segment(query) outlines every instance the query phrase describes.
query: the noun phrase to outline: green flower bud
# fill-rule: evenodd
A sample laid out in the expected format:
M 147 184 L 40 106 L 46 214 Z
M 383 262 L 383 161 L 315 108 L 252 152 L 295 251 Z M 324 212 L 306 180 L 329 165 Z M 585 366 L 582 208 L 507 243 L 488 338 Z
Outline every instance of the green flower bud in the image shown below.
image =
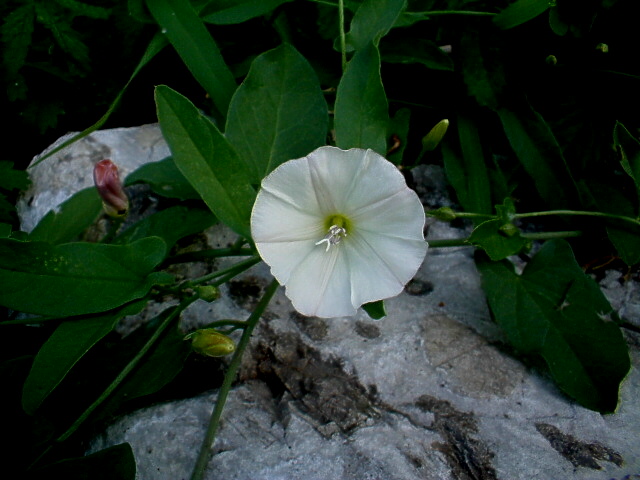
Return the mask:
M 558 62 L 556 56 L 552 55 L 548 55 L 545 60 L 548 65 L 552 65 L 553 66 L 557 64 Z
M 506 223 L 499 228 L 500 233 L 508 237 L 512 237 L 519 233 L 520 230 L 516 226 L 511 223 Z
M 220 298 L 220 290 L 214 286 L 209 285 L 205 286 L 196 286 L 194 289 L 195 291 L 201 299 L 207 302 L 212 302 Z
M 427 135 L 424 136 L 422 140 L 423 151 L 431 151 L 436 148 L 443 138 L 448 128 L 449 124 L 448 119 L 443 119 L 434 126 Z
M 609 48 L 607 44 L 603 43 L 599 43 L 596 47 L 596 50 L 602 53 L 607 53 L 609 50 Z
M 211 328 L 207 328 L 197 330 L 185 336 L 184 340 L 191 339 L 191 345 L 193 350 L 198 353 L 206 356 L 215 357 L 220 357 L 228 355 L 234 352 L 236 347 L 232 339 L 225 335 Z
M 456 212 L 449 207 L 442 207 L 438 209 L 426 212 L 427 215 L 434 217 L 442 221 L 451 221 L 457 218 Z

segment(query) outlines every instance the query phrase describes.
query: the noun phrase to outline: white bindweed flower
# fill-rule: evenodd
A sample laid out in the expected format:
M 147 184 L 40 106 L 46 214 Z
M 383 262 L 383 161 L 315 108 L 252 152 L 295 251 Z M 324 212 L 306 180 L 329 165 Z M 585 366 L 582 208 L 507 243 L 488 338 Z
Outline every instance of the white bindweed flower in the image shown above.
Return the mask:
M 286 286 L 286 294 L 300 313 L 308 316 L 333 317 L 353 315 L 362 304 L 392 297 L 399 294 L 421 265 L 427 249 L 423 233 L 425 221 L 424 209 L 416 193 L 408 188 L 402 175 L 394 165 L 372 150 L 352 149 L 347 151 L 327 146 L 319 148 L 305 157 L 285 162 L 263 179 L 251 216 L 251 230 L 258 252 L 280 284 Z

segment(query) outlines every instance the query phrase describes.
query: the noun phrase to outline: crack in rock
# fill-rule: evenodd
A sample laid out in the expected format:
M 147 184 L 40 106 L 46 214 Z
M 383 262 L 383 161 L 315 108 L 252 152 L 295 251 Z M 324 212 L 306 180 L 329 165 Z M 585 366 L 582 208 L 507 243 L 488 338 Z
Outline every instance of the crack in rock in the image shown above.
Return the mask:
M 494 454 L 481 442 L 472 436 L 477 433 L 477 423 L 472 413 L 458 411 L 448 401 L 427 395 L 423 395 L 415 403 L 418 408 L 434 415 L 434 420 L 430 428 L 438 432 L 443 438 L 445 442 L 435 442 L 431 445 L 443 454 L 451 469 L 452 476 L 457 480 L 497 480 L 496 472 L 491 464 Z
M 317 428 L 322 435 L 334 433 L 329 425 L 335 425 L 342 433 L 349 433 L 359 427 L 366 425 L 368 420 L 379 416 L 372 391 L 363 386 L 356 375 L 346 372 L 341 361 L 335 358 L 323 359 L 319 351 L 304 343 L 300 337 L 292 333 L 276 333 L 266 324 L 260 330 L 260 340 L 254 350 L 249 361 L 252 365 L 244 364 L 243 369 L 245 378 L 257 378 L 266 382 L 276 397 L 280 396 L 287 392 L 299 403 L 303 412 L 320 425 L 328 428 Z
M 603 469 L 598 462 L 598 460 L 614 463 L 616 466 L 621 467 L 623 463 L 623 459 L 621 455 L 610 448 L 597 443 L 589 443 L 583 442 L 568 434 L 563 433 L 556 427 L 552 425 L 543 423 L 536 423 L 535 426 L 539 433 L 544 436 L 553 448 L 576 467 L 585 467 L 597 470 Z

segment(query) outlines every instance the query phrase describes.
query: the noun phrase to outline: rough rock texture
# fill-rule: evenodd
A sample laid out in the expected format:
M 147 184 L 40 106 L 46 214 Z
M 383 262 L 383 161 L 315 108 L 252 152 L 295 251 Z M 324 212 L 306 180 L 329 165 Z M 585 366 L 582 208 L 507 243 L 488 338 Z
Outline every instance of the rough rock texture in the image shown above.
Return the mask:
M 268 480 L 364 479 L 396 480 L 640 479 L 640 373 L 640 337 L 627 332 L 634 367 L 622 387 L 620 406 L 616 414 L 604 416 L 582 408 L 564 396 L 543 373 L 529 369 L 509 354 L 498 328 L 491 322 L 470 248 L 430 249 L 426 261 L 404 293 L 386 303 L 388 317 L 375 322 L 361 312 L 353 318 L 323 319 L 300 317 L 280 290 L 259 324 L 243 363 L 239 381 L 230 394 L 207 474 L 209 479 Z M 199 397 L 158 405 L 134 413 L 110 426 L 92 445 L 93 451 L 122 442 L 130 442 L 136 454 L 140 480 L 188 478 L 214 402 L 216 391 Z M 56 185 L 35 175 L 30 209 L 25 202 L 20 211 L 27 228 L 71 191 L 90 183 L 90 171 L 77 166 L 109 155 L 113 160 L 142 162 L 159 159 L 167 153 L 154 126 L 135 129 L 100 132 L 78 147 L 78 153 L 67 151 L 47 162 L 58 178 Z M 270 279 L 267 267 L 259 264 L 240 278 L 222 287 L 223 297 L 215 304 L 196 303 L 184 314 L 184 322 L 190 326 L 221 318 L 246 318 Z M 637 323 L 640 310 L 640 291 L 637 284 L 621 281 L 613 273 L 603 280 L 604 291 L 628 321 Z M 416 169 L 416 189 L 430 206 L 436 207 L 448 202 L 441 171 L 435 166 Z M 463 231 L 435 222 L 429 228 L 430 238 L 450 238 L 464 235 Z M 209 243 L 226 242 L 224 230 L 209 231 Z M 148 153 L 131 159 L 120 148 L 134 145 L 135 151 Z

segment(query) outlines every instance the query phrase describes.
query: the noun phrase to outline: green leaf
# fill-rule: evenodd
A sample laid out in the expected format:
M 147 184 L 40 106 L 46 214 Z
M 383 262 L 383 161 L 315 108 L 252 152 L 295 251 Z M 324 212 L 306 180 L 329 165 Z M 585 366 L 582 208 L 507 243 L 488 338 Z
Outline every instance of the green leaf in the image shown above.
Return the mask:
M 357 10 L 351 22 L 350 30 L 346 37 L 348 50 L 359 50 L 367 48 L 371 42 L 376 46 L 379 44 L 381 38 L 388 33 L 401 14 L 406 8 L 406 0 L 365 0 Z
M 13 169 L 13 163 L 6 161 L 0 161 L 0 188 L 9 191 L 16 189 L 20 190 L 24 190 L 29 187 L 30 181 L 28 175 L 25 171 Z
M 90 187 L 78 192 L 60 205 L 58 209 L 49 211 L 39 222 L 29 235 L 29 241 L 44 241 L 53 244 L 67 243 L 73 241 L 85 230 L 94 223 L 103 210 L 102 201 L 95 187 Z
M 90 478 L 94 480 L 136 480 L 136 461 L 131 446 L 127 443 L 123 443 L 99 451 L 85 457 L 69 458 L 34 470 L 34 478 L 63 478 L 67 480 L 84 480 Z
M 235 94 L 230 105 L 225 135 L 251 170 L 251 176 L 253 184 L 259 184 L 264 177 L 284 161 L 302 157 L 326 143 L 328 124 L 328 108 L 315 73 L 305 58 L 290 45 L 284 44 L 257 57 L 253 62 L 247 77 Z
M 575 203 L 577 195 L 576 187 L 570 173 L 559 145 L 548 125 L 540 115 L 528 106 L 517 111 L 501 108 L 497 111 L 510 144 L 521 164 L 532 179 L 539 194 L 549 207 L 556 209 L 561 209 Z
M 208 23 L 221 25 L 236 24 L 244 22 L 253 18 L 261 16 L 266 14 L 285 3 L 291 2 L 293 0 L 220 0 L 210 3 L 199 13 L 203 20 Z
M 521 251 L 528 243 L 526 239 L 521 237 L 520 232 L 510 223 L 505 224 L 501 219 L 494 219 L 485 221 L 476 227 L 468 239 L 468 242 L 483 249 L 489 256 L 494 261 L 502 260 Z M 505 225 L 513 227 L 516 230 L 504 229 Z
M 614 220 L 608 220 L 606 223 L 606 232 L 611 242 L 624 262 L 630 266 L 640 263 L 640 227 L 631 223 Z M 632 218 L 636 218 L 637 205 L 635 205 L 628 199 L 620 185 L 604 184 L 593 182 L 588 186 L 588 193 L 592 197 L 597 209 L 604 212 L 616 215 L 622 215 Z
M 246 238 L 250 238 L 249 220 L 256 192 L 252 189 L 245 165 L 231 146 L 209 119 L 202 115 L 188 99 L 165 86 L 158 86 L 155 91 L 156 102 L 161 129 L 173 155 L 174 162 L 215 215 L 224 223 L 236 232 Z
M 4 44 L 3 53 L 3 64 L 7 70 L 8 77 L 14 76 L 24 64 L 31 44 L 35 18 L 35 11 L 33 3 L 29 2 L 15 8 L 7 14 L 0 29 L 1 38 Z
M 446 53 L 433 42 L 429 40 L 425 39 L 406 36 L 401 38 L 393 38 L 393 41 L 386 42 L 382 42 L 380 46 L 380 51 L 383 62 L 407 64 L 418 63 L 423 65 L 430 69 L 437 70 L 450 71 L 454 71 L 454 64 L 450 55 Z
M 408 142 L 411 110 L 407 108 L 402 108 L 397 111 L 395 116 L 391 118 L 388 128 L 387 136 L 392 139 L 392 142 L 399 142 L 399 146 L 386 156 L 387 159 L 396 165 L 401 165 L 403 161 L 403 155 Z
M 84 16 L 96 19 L 107 19 L 111 13 L 111 9 L 90 5 L 81 1 L 75 0 L 54 0 L 60 5 L 72 11 L 77 15 Z
M 477 128 L 471 119 L 461 114 L 457 120 L 457 126 L 461 150 L 460 155 L 444 143 L 442 148 L 445 171 L 448 179 L 455 191 L 459 202 L 466 211 L 478 213 L 491 213 L 491 194 L 484 154 Z
M 469 29 L 461 33 L 460 40 L 460 50 L 459 54 L 463 79 L 470 95 L 474 97 L 480 105 L 495 109 L 499 106 L 507 83 L 504 71 L 505 62 L 501 58 L 497 58 L 499 53 L 496 49 L 486 45 L 486 37 L 476 31 Z
M 576 261 L 568 243 L 562 240 L 547 241 L 519 276 L 508 261 L 498 262 L 480 261 L 478 265 L 489 304 L 496 320 L 504 330 L 511 344 L 523 354 L 541 356 L 545 361 L 555 381 L 562 390 L 585 407 L 605 413 L 613 412 L 617 406 L 619 386 L 631 367 L 628 350 L 620 329 L 613 320 L 617 316 L 595 282 L 583 273 Z
M 186 200 L 201 199 L 199 195 L 180 171 L 171 157 L 162 160 L 145 164 L 140 167 L 126 177 L 124 185 L 127 186 L 139 183 L 144 183 L 148 184 L 154 193 L 169 198 L 176 198 L 182 200 Z
M 378 320 L 383 318 L 387 315 L 384 307 L 384 303 L 381 299 L 380 301 L 372 302 L 362 305 L 362 307 L 371 319 Z
M 147 5 L 151 13 L 160 26 L 162 30 L 195 78 L 208 93 L 219 113 L 225 118 L 230 100 L 236 88 L 235 79 L 225 63 L 215 42 L 193 8 L 190 2 L 182 0 L 147 0 Z
M 380 57 L 377 47 L 371 43 L 355 54 L 348 64 L 347 68 L 338 86 L 336 96 L 334 125 L 335 129 L 336 145 L 341 149 L 358 148 L 371 149 L 384 156 L 387 148 L 386 135 L 389 122 L 388 105 L 380 73 Z
M 469 238 L 467 242 L 485 250 L 485 251 L 493 261 L 501 260 L 518 253 L 529 244 L 528 240 L 524 238 L 520 235 L 520 230 L 512 223 L 515 213 L 515 207 L 511 198 L 506 198 L 502 205 L 496 205 L 496 210 L 499 218 L 485 221 L 476 227 Z
M 494 25 L 501 29 L 510 29 L 526 22 L 536 17 L 546 11 L 550 6 L 550 0 L 517 0 L 506 8 L 493 18 Z
M 174 379 L 181 371 L 186 359 L 192 351 L 190 343 L 184 341 L 184 335 L 176 328 L 168 328 L 160 337 L 148 354 L 135 370 L 129 375 L 114 393 L 114 397 L 111 401 L 116 404 L 155 393 Z M 165 317 L 172 312 L 174 308 L 170 308 L 161 313 L 159 318 Z
M 155 213 L 134 224 L 115 238 L 113 243 L 118 244 L 123 244 L 130 243 L 143 238 L 152 236 L 162 238 L 169 249 L 181 238 L 201 232 L 212 225 L 216 222 L 216 218 L 210 211 L 196 208 L 188 208 L 184 206 L 174 206 Z
M 151 271 L 166 257 L 166 245 L 160 238 L 153 237 L 143 239 L 128 245 L 115 245 L 80 243 L 69 243 L 55 246 L 42 242 L 22 242 L 9 239 L 0 239 L 0 283 L 4 286 L 0 293 L 0 304 L 18 311 L 51 316 L 69 316 L 103 312 L 117 307 L 146 295 L 153 285 L 168 283 L 173 279 L 168 273 Z
M 7 238 L 11 235 L 12 231 L 12 226 L 9 224 L 4 223 L 0 223 L 0 238 Z
M 35 358 L 28 376 L 23 386 L 22 405 L 25 412 L 32 415 L 53 390 L 57 387 L 76 363 L 99 341 L 111 332 L 122 317 L 139 313 L 145 305 L 146 301 L 137 301 L 115 312 L 93 317 L 70 320 L 61 323 L 42 346 Z
M 613 133 L 614 146 L 618 151 L 620 155 L 620 161 L 622 166 L 625 171 L 634 181 L 637 189 L 640 191 L 640 141 L 631 134 L 620 122 L 616 122 Z

